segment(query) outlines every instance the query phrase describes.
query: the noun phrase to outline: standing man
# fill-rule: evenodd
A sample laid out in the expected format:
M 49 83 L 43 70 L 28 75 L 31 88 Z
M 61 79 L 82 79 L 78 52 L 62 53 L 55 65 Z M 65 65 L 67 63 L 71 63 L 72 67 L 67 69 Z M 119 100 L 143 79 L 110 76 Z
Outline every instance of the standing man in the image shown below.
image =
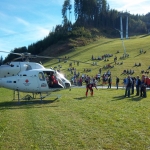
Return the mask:
M 140 80 L 138 75 L 135 82 L 136 88 L 136 96 L 139 96 L 139 91 L 141 83 L 141 80 Z
M 111 88 L 112 81 L 111 74 L 108 78 L 108 88 Z
M 116 75 L 116 86 L 118 90 L 119 80 L 119 79 Z
M 131 90 L 132 94 L 134 94 L 134 90 L 135 82 L 135 77 L 132 77 L 132 83 Z
M 132 80 L 130 76 L 130 74 L 127 78 L 127 82 L 126 80 L 127 83 L 126 84 L 125 97 L 128 95 L 129 98 L 130 96 L 130 91 L 132 84 Z
M 141 84 L 140 88 L 141 87 L 140 93 L 140 97 L 146 97 L 146 80 L 145 75 L 142 75 Z

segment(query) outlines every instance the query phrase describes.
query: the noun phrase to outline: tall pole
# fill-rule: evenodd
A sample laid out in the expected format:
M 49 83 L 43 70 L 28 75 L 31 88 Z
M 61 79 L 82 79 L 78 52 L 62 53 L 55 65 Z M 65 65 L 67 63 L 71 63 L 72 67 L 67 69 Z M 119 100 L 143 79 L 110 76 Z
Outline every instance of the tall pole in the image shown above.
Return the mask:
M 126 50 L 123 39 L 122 38 L 122 44 L 124 49 L 124 53 L 126 57 Z
M 128 39 L 128 14 L 126 17 L 126 39 Z
M 122 41 L 122 45 L 124 50 L 124 54 L 126 57 L 126 48 L 125 47 L 123 38 L 120 40 Z M 118 32 L 119 30 L 120 36 L 122 36 L 122 32 L 120 30 L 116 29 Z
M 120 15 L 120 28 L 121 40 L 123 39 L 123 28 L 122 19 L 122 15 Z

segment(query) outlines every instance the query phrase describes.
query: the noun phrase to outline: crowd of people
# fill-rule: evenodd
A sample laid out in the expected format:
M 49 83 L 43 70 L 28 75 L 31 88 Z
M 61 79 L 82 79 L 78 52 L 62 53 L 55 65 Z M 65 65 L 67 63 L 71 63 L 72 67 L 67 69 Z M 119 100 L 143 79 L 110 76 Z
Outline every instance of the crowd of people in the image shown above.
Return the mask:
M 114 65 L 109 65 L 111 64 L 106 65 L 98 70 L 99 73 L 94 76 L 88 76 L 87 74 L 93 70 L 85 68 L 84 69 L 82 73 L 83 73 L 81 76 L 81 73 L 77 71 L 75 67 L 73 67 L 73 63 L 70 63 L 69 66 L 68 71 L 73 75 L 71 79 L 72 84 L 76 85 L 77 86 L 82 86 L 84 82 L 85 85 L 86 83 L 86 97 L 88 94 L 89 89 L 91 92 L 91 96 L 93 96 L 93 87 L 97 88 L 96 85 L 97 83 L 101 81 L 102 85 L 108 84 L 108 88 L 112 88 L 112 83 L 115 84 L 117 90 L 119 88 L 119 84 L 122 85 L 122 83 L 120 83 L 120 80 L 118 76 L 116 76 L 116 81 L 112 82 L 112 80 L 111 71 L 109 70 L 102 74 L 102 69 L 107 70 L 105 69 L 110 69 L 116 65 L 123 65 L 123 61 L 121 62 L 117 62 L 117 56 L 115 56 L 114 59 Z M 133 95 L 136 88 L 136 96 L 146 97 L 146 87 L 150 87 L 150 79 L 146 76 L 144 75 L 149 74 L 149 71 L 146 71 L 142 70 L 141 73 L 144 74 L 141 78 L 139 76 L 135 77 L 133 77 L 135 72 L 134 71 L 133 69 L 127 69 L 125 70 L 121 73 L 128 76 L 123 80 L 123 86 L 125 89 L 125 97 L 128 96 L 129 98 L 132 93 Z M 92 60 L 107 60 L 108 58 L 114 56 L 111 54 L 105 54 L 102 56 L 94 57 L 92 54 Z M 141 66 L 141 63 L 135 63 L 134 67 Z M 75 62 L 74 60 L 74 65 L 79 66 L 79 62 Z M 123 57 L 129 57 L 129 54 L 126 54 L 126 56 L 123 55 Z M 97 62 L 93 62 L 92 66 L 93 65 L 97 65 Z M 141 49 L 141 53 L 143 53 L 142 51 Z M 147 69 L 150 69 L 150 65 L 149 68 Z M 116 52 L 119 53 L 119 52 L 120 51 Z
M 123 96 L 127 97 L 126 96 L 130 97 L 131 94 L 135 94 L 136 96 L 145 97 L 143 98 L 147 97 L 146 91 L 146 87 L 149 87 L 150 85 L 150 78 L 148 78 L 148 77 L 144 75 L 143 74 L 141 80 L 139 76 L 135 77 L 131 77 L 129 74 L 126 78 L 124 78 L 123 82 L 124 86 L 123 86 L 125 89 L 125 95 Z M 98 80 L 97 76 L 93 77 L 93 76 L 91 77 L 87 75 L 85 75 L 81 76 L 78 80 L 78 82 L 77 80 L 79 86 L 82 86 L 83 81 L 86 85 L 86 92 L 85 94 L 87 98 L 88 94 L 89 89 L 91 93 L 91 96 L 93 96 L 93 88 L 94 86 L 97 90 L 97 85 L 98 81 L 97 78 Z M 101 78 L 102 78 L 102 82 L 106 84 L 108 84 L 108 88 L 111 88 L 112 86 L 112 80 L 111 73 L 109 74 L 103 74 Z M 119 84 L 120 80 L 118 76 L 116 76 L 116 79 L 115 84 L 117 90 L 119 88 Z M 136 91 L 136 93 L 133 92 Z M 100 76 L 99 77 L 100 79 Z
M 141 80 L 139 76 L 138 75 L 135 79 L 135 77 L 131 77 L 129 74 L 128 77 L 124 79 L 124 84 L 126 88 L 125 89 L 125 98 L 126 96 L 130 97 L 131 94 L 134 94 L 134 87 L 136 87 L 136 96 L 145 97 L 143 98 L 147 97 L 146 91 L 146 87 L 149 87 L 150 85 L 150 78 L 147 77 L 149 76 L 142 75 Z

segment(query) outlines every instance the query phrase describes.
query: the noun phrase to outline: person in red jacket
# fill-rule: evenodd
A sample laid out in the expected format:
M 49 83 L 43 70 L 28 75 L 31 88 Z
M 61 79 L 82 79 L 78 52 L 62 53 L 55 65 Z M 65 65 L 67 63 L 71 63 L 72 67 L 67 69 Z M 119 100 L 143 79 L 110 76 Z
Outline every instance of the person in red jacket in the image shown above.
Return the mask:
M 52 71 L 49 77 L 49 87 L 53 87 L 53 88 L 57 87 L 58 83 L 58 82 L 53 72 Z
M 147 80 L 148 87 L 150 87 L 150 78 L 148 78 L 148 82 Z
M 90 90 L 91 94 L 92 97 L 93 95 L 93 87 L 94 87 L 98 90 L 95 82 L 91 83 L 90 83 L 86 85 L 86 98 L 88 95 L 88 90 Z

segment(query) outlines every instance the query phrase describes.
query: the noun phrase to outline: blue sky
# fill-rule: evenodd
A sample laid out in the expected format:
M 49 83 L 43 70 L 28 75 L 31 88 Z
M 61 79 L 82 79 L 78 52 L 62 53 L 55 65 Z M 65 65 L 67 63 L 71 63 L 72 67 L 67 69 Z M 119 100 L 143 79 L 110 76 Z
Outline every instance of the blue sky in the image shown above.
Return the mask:
M 9 51 L 14 50 L 14 48 L 22 47 L 23 46 L 27 46 L 38 41 L 42 39 L 49 34 L 50 30 L 51 32 L 54 26 L 58 24 L 62 24 L 62 18 L 61 11 L 64 0 L 1 0 L 0 3 L 0 51 Z M 116 9 L 120 11 L 126 11 L 126 10 L 132 14 L 145 14 L 149 12 L 150 4 L 150 0 L 106 0 L 109 4 L 111 9 Z M 4 56 L 2 57 L 4 58 L 8 55 L 5 53 L 0 52 L 0 56 Z M 73 11 L 74 11 L 72 8 L 72 22 L 74 17 Z M 74 0 L 71 0 L 72 4 Z

